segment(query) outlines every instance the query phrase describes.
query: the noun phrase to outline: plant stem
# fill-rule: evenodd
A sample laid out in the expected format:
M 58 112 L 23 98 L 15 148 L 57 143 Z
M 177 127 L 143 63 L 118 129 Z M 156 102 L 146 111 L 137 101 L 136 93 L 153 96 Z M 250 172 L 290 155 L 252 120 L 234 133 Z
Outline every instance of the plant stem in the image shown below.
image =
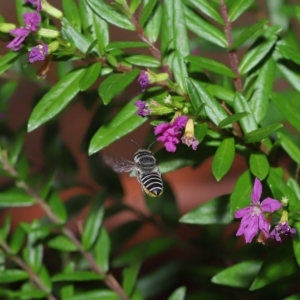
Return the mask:
M 239 63 L 237 55 L 236 50 L 229 50 L 229 59 L 230 65 L 232 69 L 236 76 L 235 80 L 234 78 L 234 83 L 235 87 L 238 92 L 242 93 L 243 89 L 243 85 L 241 75 L 238 69 L 238 63 Z M 224 0 L 220 0 L 220 4 L 221 14 L 223 19 L 225 23 L 225 29 L 224 27 L 225 34 L 228 44 L 228 48 L 232 48 L 233 42 L 231 30 L 231 24 L 228 18 L 227 6 L 225 4 Z

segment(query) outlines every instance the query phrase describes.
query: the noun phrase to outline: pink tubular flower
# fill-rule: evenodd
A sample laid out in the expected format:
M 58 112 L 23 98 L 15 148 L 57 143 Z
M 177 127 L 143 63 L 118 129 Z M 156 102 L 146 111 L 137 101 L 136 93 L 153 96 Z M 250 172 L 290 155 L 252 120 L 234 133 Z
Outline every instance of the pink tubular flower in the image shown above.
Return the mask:
M 185 129 L 185 131 L 183 136 L 181 139 L 182 143 L 183 143 L 190 147 L 191 145 L 193 150 L 197 150 L 197 148 L 199 144 L 198 140 L 195 138 L 194 131 L 194 123 L 192 119 L 189 119 L 186 124 Z
M 262 192 L 262 185 L 259 179 L 255 178 L 254 186 L 253 187 L 251 196 L 252 202 L 248 207 L 235 211 L 235 218 L 242 218 L 240 226 L 236 234 L 236 236 L 244 235 L 245 237 L 246 243 L 250 243 L 256 234 L 258 233 L 259 229 L 268 237 L 269 235 L 270 225 L 265 218 L 264 213 L 266 212 L 271 213 L 281 208 L 282 204 L 277 200 L 268 197 L 260 203 L 259 200 L 261 196 Z
M 158 125 L 154 128 L 154 132 L 157 137 L 157 141 L 160 141 L 164 142 L 165 147 L 168 152 L 175 152 L 176 150 L 176 144 L 180 143 L 179 136 L 181 135 L 181 131 L 185 126 L 188 120 L 188 117 L 184 116 L 180 116 L 176 118 L 175 119 L 173 123 L 163 123 Z
M 7 45 L 7 48 L 12 48 L 13 51 L 18 51 L 22 43 L 25 39 L 30 33 L 30 32 L 37 31 L 41 20 L 40 14 L 36 12 L 34 13 L 33 13 L 28 12 L 23 15 L 25 26 L 25 27 L 15 29 L 10 31 L 11 35 L 12 34 L 17 36 Z
M 32 49 L 29 54 L 29 62 L 32 63 L 36 61 L 40 61 L 44 60 L 46 56 L 48 53 L 48 45 L 42 42 L 42 45 L 38 45 L 33 48 Z
M 138 112 L 137 110 L 136 114 L 142 117 L 145 117 L 151 114 L 151 111 L 149 107 L 145 101 L 144 101 L 139 100 L 135 102 L 134 105 L 138 107 Z

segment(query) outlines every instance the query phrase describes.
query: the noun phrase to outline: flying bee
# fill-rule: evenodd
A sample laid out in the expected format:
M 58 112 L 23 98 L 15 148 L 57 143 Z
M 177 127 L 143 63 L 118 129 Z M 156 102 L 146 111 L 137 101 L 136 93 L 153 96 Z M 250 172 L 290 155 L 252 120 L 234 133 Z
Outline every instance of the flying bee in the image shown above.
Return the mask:
M 134 155 L 134 162 L 121 158 L 104 157 L 105 162 L 112 167 L 114 171 L 119 172 L 129 172 L 134 171 L 136 175 L 137 179 L 141 185 L 143 191 L 148 195 L 152 197 L 157 197 L 161 195 L 163 191 L 163 184 L 160 172 L 155 158 L 152 152 L 149 150 L 153 143 L 146 149 L 141 149 L 137 143 L 132 140 L 131 141 L 138 147 L 138 151 Z

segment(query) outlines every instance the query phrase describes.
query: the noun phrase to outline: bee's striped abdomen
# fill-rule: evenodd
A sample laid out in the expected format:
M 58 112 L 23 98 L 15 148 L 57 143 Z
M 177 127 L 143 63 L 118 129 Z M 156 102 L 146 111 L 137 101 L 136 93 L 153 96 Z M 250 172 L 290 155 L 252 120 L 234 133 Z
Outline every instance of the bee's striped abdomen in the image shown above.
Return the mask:
M 140 178 L 139 178 L 144 190 L 149 196 L 156 197 L 161 195 L 162 194 L 163 186 L 162 180 L 160 174 L 156 172 L 152 172 L 154 173 L 145 173 L 140 175 Z

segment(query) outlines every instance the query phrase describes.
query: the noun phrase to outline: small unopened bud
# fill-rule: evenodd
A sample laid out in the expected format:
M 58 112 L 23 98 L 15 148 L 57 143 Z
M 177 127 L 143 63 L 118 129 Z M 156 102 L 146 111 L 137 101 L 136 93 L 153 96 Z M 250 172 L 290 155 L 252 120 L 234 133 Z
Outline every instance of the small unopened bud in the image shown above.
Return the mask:
M 282 196 L 281 202 L 283 206 L 283 207 L 287 207 L 289 202 L 289 199 L 288 198 L 284 196 L 283 198 Z
M 42 3 L 42 11 L 46 12 L 48 14 L 58 19 L 62 19 L 63 17 L 63 13 L 59 10 L 51 5 L 45 0 L 42 0 L 41 5 Z
M 40 28 L 37 32 L 37 34 L 43 37 L 51 38 L 55 38 L 59 37 L 60 33 L 59 31 L 45 28 Z
M 11 30 L 16 29 L 16 25 L 11 23 L 0 23 L 0 32 L 9 33 L 10 31 Z

